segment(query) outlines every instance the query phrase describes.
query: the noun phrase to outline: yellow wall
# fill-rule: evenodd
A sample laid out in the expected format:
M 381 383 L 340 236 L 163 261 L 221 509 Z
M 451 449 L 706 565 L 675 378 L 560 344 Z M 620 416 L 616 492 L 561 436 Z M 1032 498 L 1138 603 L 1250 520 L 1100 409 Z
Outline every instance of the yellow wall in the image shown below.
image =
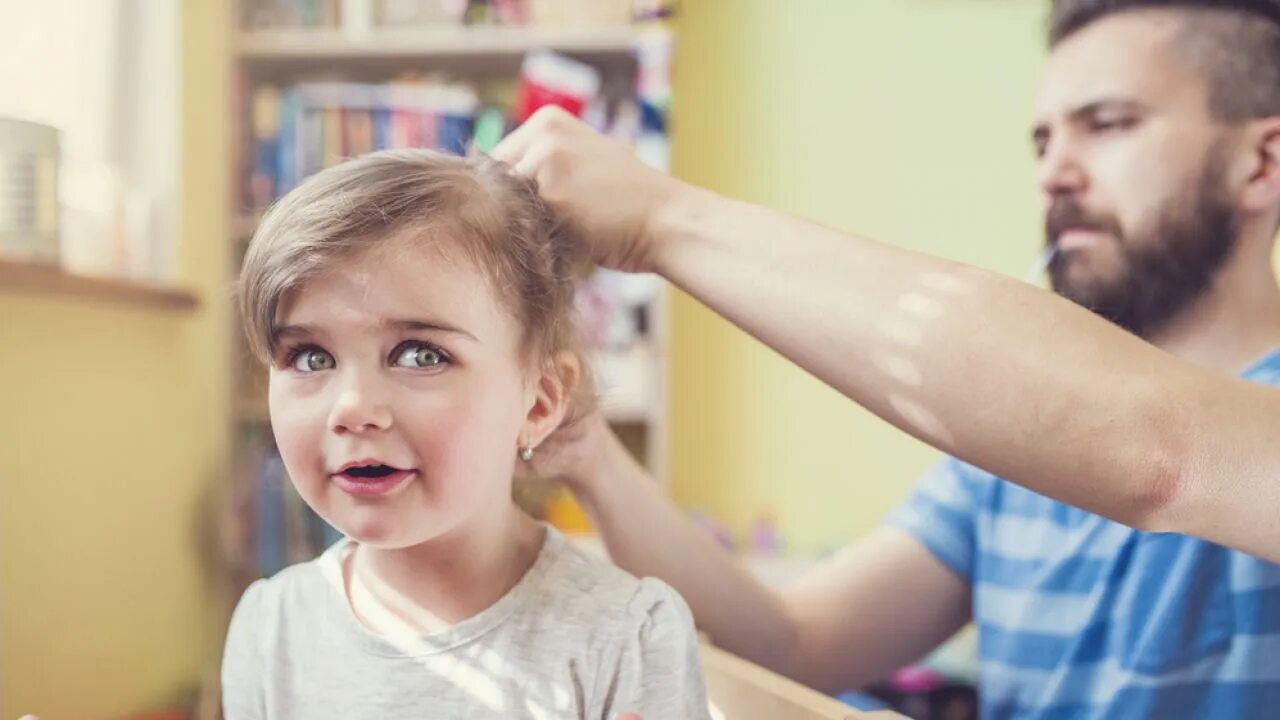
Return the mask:
M 182 282 L 200 294 L 202 305 L 195 313 L 166 311 L 127 302 L 68 298 L 0 288 L 0 601 L 0 718 L 36 711 L 46 720 L 111 718 L 166 702 L 199 677 L 213 644 L 206 582 L 198 562 L 196 523 L 204 490 L 224 474 L 228 385 L 225 336 L 229 321 L 221 271 L 226 265 L 225 126 L 226 90 L 223 4 L 187 0 L 184 21 L 184 201 L 181 230 Z
M 848 230 L 1019 275 L 1034 258 L 1041 241 L 1028 129 L 1036 78 L 1043 56 L 1044 4 L 1037 2 L 974 0 L 787 0 L 696 0 L 681 4 L 675 88 L 674 171 L 690 181 Z M 740 531 L 761 512 L 772 512 L 796 549 L 815 550 L 846 542 L 874 526 L 937 455 L 849 403 L 687 299 L 678 296 L 672 308 L 672 435 L 669 473 L 678 502 L 710 511 Z

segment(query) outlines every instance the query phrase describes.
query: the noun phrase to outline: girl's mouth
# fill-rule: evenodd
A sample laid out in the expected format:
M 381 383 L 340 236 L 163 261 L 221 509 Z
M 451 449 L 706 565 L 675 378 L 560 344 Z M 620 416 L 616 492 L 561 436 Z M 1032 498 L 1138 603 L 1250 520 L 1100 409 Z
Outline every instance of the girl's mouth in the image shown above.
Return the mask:
M 361 496 L 373 496 L 390 494 L 404 485 L 417 474 L 417 470 L 397 468 L 389 465 L 377 463 L 350 464 L 339 472 L 331 476 L 334 483 L 341 489 L 349 494 Z

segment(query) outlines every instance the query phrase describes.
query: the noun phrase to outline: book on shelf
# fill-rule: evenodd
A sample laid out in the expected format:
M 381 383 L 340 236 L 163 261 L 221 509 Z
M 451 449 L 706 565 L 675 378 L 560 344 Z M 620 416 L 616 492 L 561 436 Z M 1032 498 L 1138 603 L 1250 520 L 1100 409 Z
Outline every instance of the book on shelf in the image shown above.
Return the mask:
M 341 0 L 246 0 L 243 6 L 244 13 L 243 22 L 246 27 L 255 29 L 268 28 L 336 28 L 342 23 L 341 13 L 342 5 Z
M 509 109 L 484 104 L 477 89 L 468 84 L 427 79 L 404 80 L 378 84 L 347 82 L 303 82 L 288 86 L 260 85 L 252 92 L 246 207 L 259 212 L 311 174 L 366 152 L 395 148 L 429 148 L 453 154 L 464 154 L 473 142 L 485 152 L 516 122 L 515 111 L 527 115 L 540 105 L 554 102 L 539 94 L 540 101 L 527 101 L 535 92 L 520 93 L 526 103 Z M 646 162 L 665 170 L 668 148 L 664 110 L 646 104 L 641 98 L 623 98 L 612 103 L 593 97 L 583 102 L 583 118 L 618 140 L 631 144 Z M 605 111 L 612 104 L 612 115 Z
M 249 486 L 250 516 L 252 555 L 247 561 L 255 577 L 269 577 L 290 565 L 307 561 L 317 556 L 343 536 L 321 518 L 303 501 L 289 479 L 280 456 L 269 437 L 269 431 L 250 430 L 246 441 L 250 448 L 250 460 L 246 465 L 244 482 Z
M 255 209 L 262 209 L 297 185 L 303 178 L 348 158 L 378 150 L 401 147 L 432 148 L 455 154 L 466 152 L 481 103 L 475 90 L 469 85 L 429 79 L 404 79 L 386 83 L 326 82 L 302 82 L 288 86 L 260 85 L 253 90 L 252 101 L 250 177 L 248 204 Z

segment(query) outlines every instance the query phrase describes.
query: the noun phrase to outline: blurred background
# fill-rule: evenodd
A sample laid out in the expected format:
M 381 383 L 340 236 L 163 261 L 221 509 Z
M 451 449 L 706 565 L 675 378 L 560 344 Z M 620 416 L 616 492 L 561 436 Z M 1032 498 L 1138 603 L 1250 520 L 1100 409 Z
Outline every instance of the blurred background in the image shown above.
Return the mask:
M 260 212 L 301 178 L 344 157 L 387 146 L 488 147 L 542 103 L 559 103 L 629 144 L 648 162 L 700 185 L 842 228 L 1020 276 L 1043 243 L 1027 132 L 1048 4 L 1030 0 L 651 0 L 0 0 L 0 683 L 0 718 L 33 711 L 46 719 L 218 717 L 216 679 L 223 630 L 246 582 L 312 556 L 335 536 L 292 495 L 271 445 L 261 374 L 247 358 L 230 300 L 238 262 Z M 859 409 L 656 279 L 597 274 L 585 280 L 580 300 L 611 423 L 674 498 L 770 582 L 785 582 L 820 557 L 873 529 L 937 455 Z M 962 687 L 973 678 L 972 647 L 963 636 L 928 662 L 936 674 L 920 688 Z M 555 488 L 540 488 L 520 501 L 567 531 L 591 532 L 580 510 Z

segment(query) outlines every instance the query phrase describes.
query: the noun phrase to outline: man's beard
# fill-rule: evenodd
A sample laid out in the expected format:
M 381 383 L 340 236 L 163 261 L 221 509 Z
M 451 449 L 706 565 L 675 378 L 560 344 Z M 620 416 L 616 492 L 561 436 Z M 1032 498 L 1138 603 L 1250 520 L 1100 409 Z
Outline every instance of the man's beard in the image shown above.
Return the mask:
M 1072 228 L 1093 230 L 1109 234 L 1117 244 L 1123 269 L 1116 280 L 1103 280 L 1095 277 L 1075 279 L 1066 271 L 1071 259 L 1061 252 L 1052 259 L 1049 269 L 1052 287 L 1056 292 L 1141 337 L 1149 337 L 1211 288 L 1213 279 L 1237 244 L 1239 227 L 1232 205 L 1217 192 L 1221 185 L 1215 164 L 1211 164 L 1201 181 L 1180 197 L 1165 205 L 1152 231 L 1127 239 L 1114 218 L 1090 215 L 1075 201 L 1067 197 L 1053 201 L 1046 218 L 1047 242 L 1052 246 L 1063 231 Z

